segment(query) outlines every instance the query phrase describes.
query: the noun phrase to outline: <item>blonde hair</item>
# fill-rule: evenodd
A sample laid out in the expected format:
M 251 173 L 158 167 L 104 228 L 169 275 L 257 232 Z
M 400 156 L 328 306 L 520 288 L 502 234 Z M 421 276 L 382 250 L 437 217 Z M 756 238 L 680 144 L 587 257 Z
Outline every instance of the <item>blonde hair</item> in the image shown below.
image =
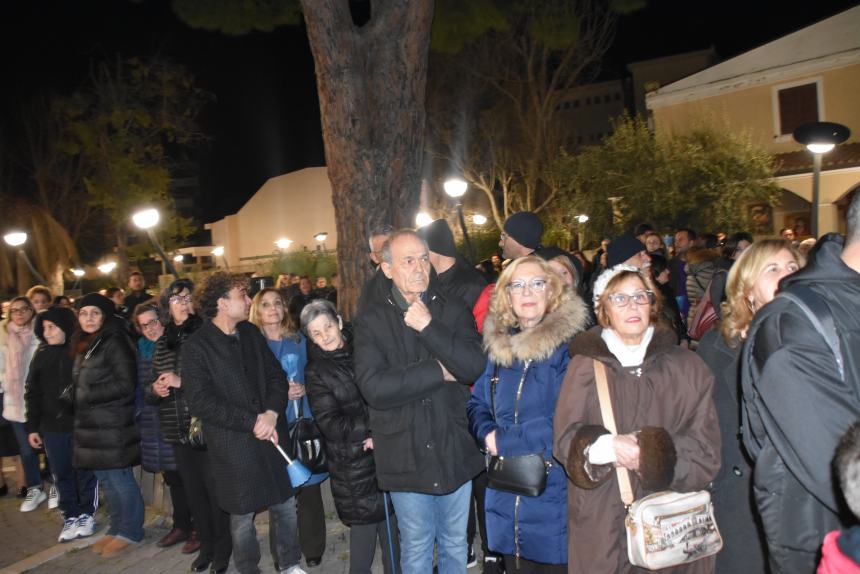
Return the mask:
M 544 317 L 557 309 L 563 301 L 565 295 L 569 290 L 560 277 L 549 265 L 547 261 L 538 256 L 530 255 L 512 261 L 501 273 L 496 283 L 490 303 L 489 312 L 495 316 L 497 324 L 509 328 L 519 327 L 519 320 L 515 315 L 507 292 L 507 288 L 511 282 L 518 268 L 522 265 L 532 263 L 538 265 L 544 272 L 547 283 L 547 303 Z
M 743 340 L 755 313 L 748 299 L 749 293 L 769 260 L 783 250 L 788 250 L 801 268 L 805 264 L 805 260 L 787 239 L 767 239 L 755 242 L 742 252 L 728 273 L 726 284 L 726 301 L 721 303 L 721 332 L 728 346 L 736 346 L 736 341 Z
M 274 293 L 283 305 L 283 318 L 280 325 L 280 335 L 295 341 L 300 340 L 300 334 L 288 309 L 287 304 L 279 290 L 272 287 L 267 287 L 258 292 L 253 298 L 249 314 L 249 321 L 263 331 L 263 325 L 261 315 L 262 298 L 269 293 Z

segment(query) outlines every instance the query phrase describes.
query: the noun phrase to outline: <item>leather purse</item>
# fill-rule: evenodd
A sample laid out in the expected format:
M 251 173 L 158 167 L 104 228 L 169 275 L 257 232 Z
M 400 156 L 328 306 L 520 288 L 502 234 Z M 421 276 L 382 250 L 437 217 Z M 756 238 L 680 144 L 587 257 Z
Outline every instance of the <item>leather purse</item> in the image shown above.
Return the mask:
M 534 497 L 540 496 L 545 489 L 548 474 L 552 463 L 546 459 L 543 453 L 532 453 L 527 455 L 509 456 L 502 456 L 494 455 L 489 457 L 487 463 L 487 470 L 488 486 L 496 490 L 508 492 L 519 495 Z M 531 360 L 527 360 L 518 385 L 514 414 L 514 423 L 518 424 L 518 405 L 524 383 Z M 490 382 L 490 394 L 494 421 L 496 416 L 495 394 L 498 381 L 498 366 L 495 366 L 493 376 Z
M 303 410 L 299 410 L 299 403 L 304 403 L 302 398 L 291 402 L 296 410 L 296 419 L 291 422 L 288 427 L 288 440 L 287 444 L 291 459 L 299 461 L 314 474 L 321 474 L 328 471 L 327 461 L 322 434 L 314 420 L 304 417 Z
M 619 466 L 615 469 L 622 501 L 627 511 L 625 526 L 627 541 L 628 560 L 632 565 L 650 570 L 656 570 L 690 563 L 699 559 L 716 554 L 722 548 L 723 542 L 716 523 L 710 493 L 706 490 L 687 493 L 664 491 L 646 496 L 635 502 L 628 469 Z M 598 396 L 603 424 L 614 436 L 617 432 L 604 364 L 594 359 L 594 366 Z
M 190 421 L 185 443 L 195 449 L 200 450 L 206 450 L 206 445 L 203 432 L 203 425 L 201 419 L 195 416 L 192 416 Z

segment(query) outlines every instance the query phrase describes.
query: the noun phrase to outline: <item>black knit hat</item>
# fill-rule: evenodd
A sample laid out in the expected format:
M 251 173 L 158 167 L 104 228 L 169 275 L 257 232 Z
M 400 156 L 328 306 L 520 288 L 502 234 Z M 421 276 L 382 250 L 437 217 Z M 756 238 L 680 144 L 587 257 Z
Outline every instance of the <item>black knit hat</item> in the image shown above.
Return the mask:
M 645 245 L 640 241 L 631 233 L 626 233 L 616 238 L 612 239 L 607 249 L 607 269 L 623 263 L 632 257 L 645 249 Z
M 451 257 L 456 257 L 457 253 L 453 234 L 446 220 L 444 219 L 437 219 L 429 224 L 418 229 L 417 234 L 426 241 L 430 250 L 441 255 Z
M 540 240 L 543 233 L 543 225 L 539 218 L 532 212 L 519 212 L 508 217 L 504 223 L 503 228 L 505 233 L 526 248 L 536 249 L 540 247 Z
M 76 301 L 76 309 L 80 310 L 85 307 L 90 306 L 95 306 L 101 310 L 106 320 L 111 317 L 116 313 L 116 306 L 111 300 L 97 292 L 93 292 L 84 296 Z
M 67 342 L 74 333 L 77 323 L 77 319 L 73 311 L 67 308 L 54 306 L 36 315 L 34 327 L 34 332 L 37 338 L 44 342 L 44 330 L 43 321 L 49 321 L 53 323 L 65 333 Z

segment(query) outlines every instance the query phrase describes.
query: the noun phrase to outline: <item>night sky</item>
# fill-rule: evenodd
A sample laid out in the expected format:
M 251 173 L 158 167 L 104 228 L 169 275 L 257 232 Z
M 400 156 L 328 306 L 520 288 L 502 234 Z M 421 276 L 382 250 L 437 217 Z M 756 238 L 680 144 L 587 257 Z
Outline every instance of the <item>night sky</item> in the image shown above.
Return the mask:
M 144 56 L 160 53 L 188 67 L 194 73 L 198 86 L 216 95 L 216 101 L 208 105 L 199 121 L 212 141 L 195 152 L 199 169 L 201 216 L 207 222 L 236 211 L 266 179 L 296 169 L 323 164 L 324 159 L 312 59 L 303 27 L 283 28 L 271 33 L 257 33 L 236 37 L 193 30 L 175 19 L 166 0 L 53 0 L 14 0 L 4 3 L 0 40 L 3 50 L 0 128 L 7 147 L 20 145 L 10 127 L 22 103 L 41 93 L 69 93 L 85 79 L 89 61 L 121 52 L 124 56 Z M 601 76 L 621 75 L 625 63 L 714 46 L 722 59 L 732 56 L 858 4 L 854 1 L 793 2 L 720 0 L 693 2 L 686 0 L 651 0 L 645 9 L 620 19 L 616 42 L 607 57 Z

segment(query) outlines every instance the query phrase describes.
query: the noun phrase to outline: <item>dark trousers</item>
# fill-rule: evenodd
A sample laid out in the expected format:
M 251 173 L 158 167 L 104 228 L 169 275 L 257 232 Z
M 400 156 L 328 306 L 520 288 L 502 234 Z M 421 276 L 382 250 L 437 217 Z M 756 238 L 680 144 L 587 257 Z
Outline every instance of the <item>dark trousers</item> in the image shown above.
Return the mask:
M 173 527 L 186 532 L 193 531 L 192 516 L 183 484 L 178 470 L 167 470 L 162 473 L 165 484 L 169 487 L 173 510 Z
M 391 574 L 395 571 L 392 567 L 388 530 L 385 520 L 374 524 L 356 525 L 350 525 L 350 563 L 349 574 L 370 574 L 378 539 L 385 574 Z M 392 513 L 389 518 L 396 571 L 400 573 L 400 551 L 396 517 Z
M 489 553 L 487 543 L 487 539 L 485 513 L 485 499 L 487 484 L 487 471 L 483 471 L 472 480 L 472 499 L 470 505 L 467 528 L 467 539 L 469 546 L 473 545 L 476 532 L 476 521 L 481 537 L 481 547 L 485 555 Z
M 178 471 L 181 477 L 187 501 L 193 517 L 193 522 L 201 545 L 200 556 L 210 556 L 214 565 L 228 564 L 232 551 L 230 524 L 230 515 L 222 510 L 218 505 L 208 458 L 208 453 L 204 450 L 197 450 L 187 445 L 174 443 L 173 448 Z
M 283 502 L 269 507 L 270 540 L 273 548 L 274 559 L 280 570 L 286 570 L 300 563 L 301 556 L 298 541 L 297 531 L 296 500 L 292 497 Z M 260 549 L 254 522 L 255 513 L 237 515 L 230 515 L 230 522 L 234 553 L 234 564 L 237 571 L 241 574 L 259 574 Z
M 519 568 L 517 568 L 517 559 L 512 555 L 504 554 L 505 569 L 508 574 L 567 574 L 567 564 L 548 564 L 535 562 L 527 560 L 521 557 L 519 559 Z
M 326 544 L 326 530 L 325 517 L 320 484 L 305 486 L 298 490 L 296 498 L 297 502 L 299 541 L 302 554 L 306 557 L 315 558 L 322 557 Z
M 59 496 L 59 506 L 65 518 L 71 518 L 78 517 L 84 514 L 94 515 L 97 507 L 97 494 L 98 482 L 95 475 L 91 470 L 83 469 L 75 469 L 72 464 L 73 434 L 69 433 L 43 432 L 42 436 L 45 450 L 48 457 L 52 462 L 51 466 Z

